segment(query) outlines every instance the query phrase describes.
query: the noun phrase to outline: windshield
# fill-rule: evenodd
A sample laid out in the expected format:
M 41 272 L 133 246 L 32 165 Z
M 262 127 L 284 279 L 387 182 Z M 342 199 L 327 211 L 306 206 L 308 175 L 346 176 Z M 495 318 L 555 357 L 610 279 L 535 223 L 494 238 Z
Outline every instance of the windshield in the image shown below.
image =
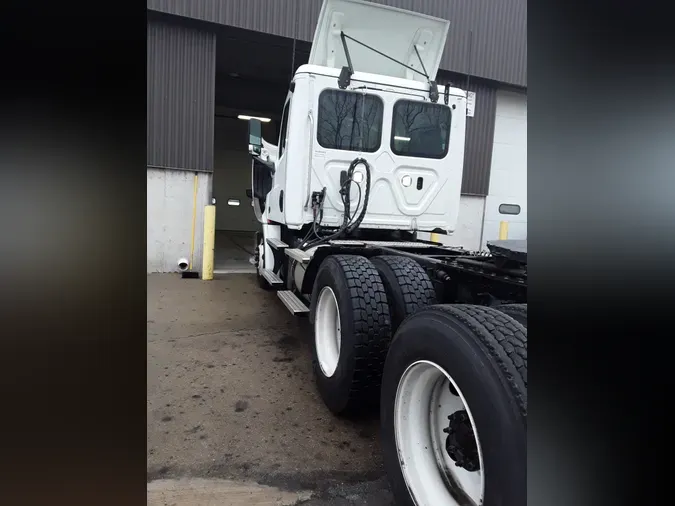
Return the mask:
M 448 151 L 451 116 L 450 108 L 444 105 L 425 102 L 405 100 L 399 100 L 394 106 L 391 145 L 392 150 L 396 155 L 427 158 L 444 158 Z

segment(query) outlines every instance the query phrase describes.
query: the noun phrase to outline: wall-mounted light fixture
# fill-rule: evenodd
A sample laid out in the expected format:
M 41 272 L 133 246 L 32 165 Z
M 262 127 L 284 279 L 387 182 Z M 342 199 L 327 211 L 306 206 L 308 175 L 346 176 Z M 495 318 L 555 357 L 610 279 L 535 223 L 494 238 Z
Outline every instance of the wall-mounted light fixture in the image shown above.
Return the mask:
M 245 115 L 238 115 L 238 119 L 247 120 L 256 119 L 262 122 L 270 122 L 271 120 L 270 118 Z

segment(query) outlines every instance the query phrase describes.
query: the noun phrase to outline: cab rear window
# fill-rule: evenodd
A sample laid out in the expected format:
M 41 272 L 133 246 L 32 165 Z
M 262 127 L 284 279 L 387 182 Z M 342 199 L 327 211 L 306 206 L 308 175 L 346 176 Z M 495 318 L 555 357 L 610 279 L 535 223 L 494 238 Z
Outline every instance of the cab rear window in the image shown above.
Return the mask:
M 381 99 L 374 95 L 338 90 L 324 90 L 319 97 L 319 108 L 317 122 L 317 139 L 320 145 L 325 148 L 351 151 L 374 152 L 380 148 L 381 143 L 383 116 L 383 103 Z
M 400 100 L 394 105 L 391 144 L 392 152 L 398 155 L 415 157 L 440 159 L 445 157 L 448 151 L 451 119 L 451 109 L 444 105 L 418 101 Z

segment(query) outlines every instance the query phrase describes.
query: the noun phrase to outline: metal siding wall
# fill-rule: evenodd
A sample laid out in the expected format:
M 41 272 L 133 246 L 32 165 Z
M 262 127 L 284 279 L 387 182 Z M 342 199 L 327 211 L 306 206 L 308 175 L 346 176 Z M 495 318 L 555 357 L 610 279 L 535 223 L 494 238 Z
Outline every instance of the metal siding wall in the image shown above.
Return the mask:
M 462 184 L 462 194 L 475 195 L 488 195 L 494 137 L 496 106 L 496 89 L 488 86 L 479 84 L 475 85 L 471 84 L 468 88 L 476 93 L 476 104 L 473 118 L 467 118 L 467 126 L 465 148 L 464 174 Z
M 258 31 L 291 38 L 296 33 L 296 38 L 311 42 L 323 0 L 147 0 L 148 9 L 210 22 Z M 295 20 L 297 16 L 297 32 Z
M 419 12 L 450 20 L 451 24 L 444 54 L 441 63 L 441 68 L 449 71 L 465 73 L 469 71 L 476 76 L 522 87 L 527 86 L 527 0 L 370 0 L 374 2 Z M 323 0 L 147 0 L 148 9 L 288 37 L 292 37 L 311 42 L 321 6 Z M 472 45 L 469 59 L 470 40 Z M 297 17 L 297 31 L 294 23 Z
M 467 119 L 463 176 L 461 193 L 465 195 L 477 195 L 484 196 L 488 195 L 494 137 L 496 106 L 497 88 L 480 82 L 470 82 L 469 90 L 476 93 L 476 100 L 474 116 Z M 451 82 L 456 86 L 463 89 L 466 87 L 464 83 L 441 74 L 438 80 L 440 84 L 447 84 Z
M 206 171 L 213 171 L 213 149 L 215 102 L 215 64 L 216 38 L 214 33 L 205 32 L 167 23 L 151 21 L 148 25 L 147 70 L 147 164 L 151 166 Z

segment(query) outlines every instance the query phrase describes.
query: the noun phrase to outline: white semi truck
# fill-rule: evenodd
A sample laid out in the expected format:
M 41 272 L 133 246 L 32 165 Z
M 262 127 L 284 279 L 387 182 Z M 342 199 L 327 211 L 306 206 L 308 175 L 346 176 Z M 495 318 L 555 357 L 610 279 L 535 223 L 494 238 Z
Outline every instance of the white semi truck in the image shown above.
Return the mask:
M 256 237 L 255 260 L 260 286 L 273 290 L 293 315 L 308 315 L 313 326 L 313 361 L 318 390 L 327 407 L 339 417 L 380 406 L 384 463 L 398 504 L 426 506 L 459 505 L 518 506 L 526 504 L 527 333 L 527 254 L 525 241 L 496 241 L 488 244 L 490 253 L 476 253 L 418 239 L 417 231 L 451 234 L 457 224 L 463 165 L 467 100 L 465 90 L 436 84 L 435 79 L 450 24 L 445 20 L 358 0 L 324 0 L 308 63 L 295 71 L 284 106 L 278 145 L 262 140 L 260 121 L 249 121 L 249 151 L 253 156 L 252 203 L 262 230 Z

